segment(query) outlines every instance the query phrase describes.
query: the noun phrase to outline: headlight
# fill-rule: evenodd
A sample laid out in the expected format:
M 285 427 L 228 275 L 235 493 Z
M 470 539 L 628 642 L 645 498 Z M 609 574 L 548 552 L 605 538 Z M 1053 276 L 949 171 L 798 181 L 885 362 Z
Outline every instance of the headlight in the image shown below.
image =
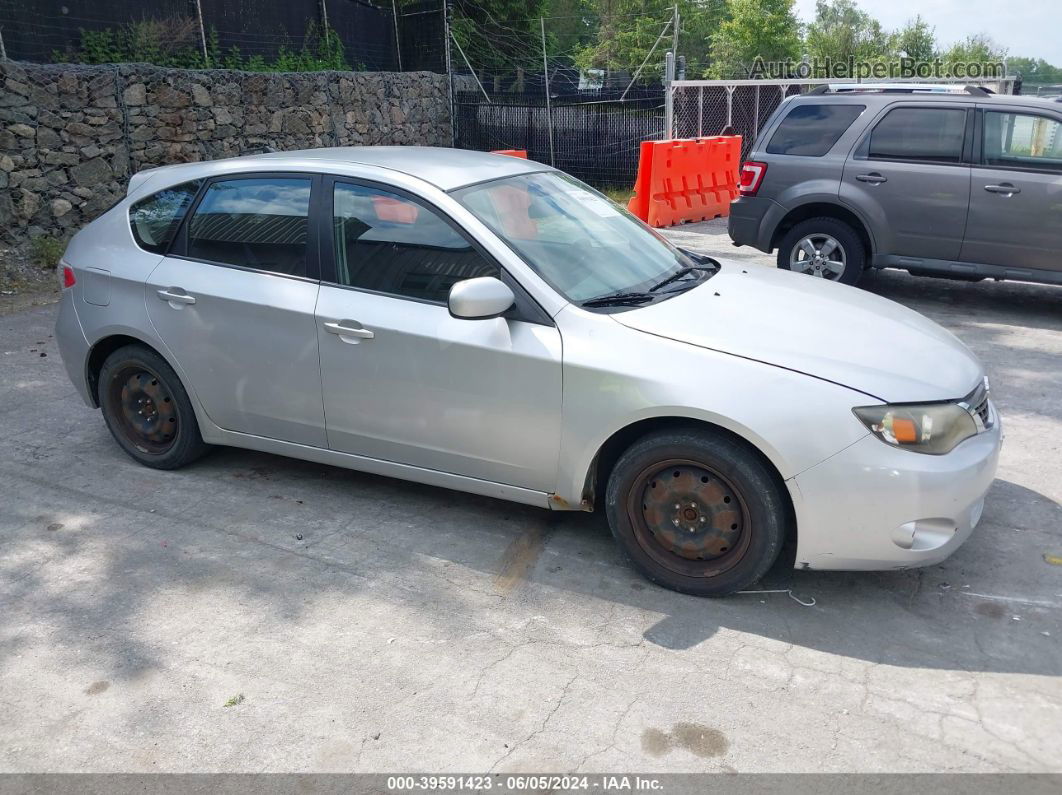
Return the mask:
M 858 407 L 852 410 L 876 437 L 889 445 L 922 453 L 939 455 L 948 453 L 964 440 L 978 433 L 978 428 L 969 411 L 954 402 L 916 405 L 889 405 Z

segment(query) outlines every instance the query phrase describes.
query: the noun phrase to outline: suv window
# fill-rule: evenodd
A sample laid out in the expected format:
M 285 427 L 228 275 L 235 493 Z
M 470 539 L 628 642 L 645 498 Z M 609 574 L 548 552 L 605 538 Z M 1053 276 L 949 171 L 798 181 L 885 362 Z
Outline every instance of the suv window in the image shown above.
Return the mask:
M 967 111 L 961 108 L 911 108 L 894 108 L 876 125 L 870 136 L 868 157 L 872 159 L 911 160 L 956 163 L 961 163 Z
M 452 284 L 465 279 L 484 276 L 499 277 L 499 268 L 480 255 L 438 212 L 415 200 L 376 188 L 337 182 L 334 188 L 333 232 L 336 273 L 336 281 L 340 284 L 416 299 L 446 303 Z
M 129 207 L 129 219 L 132 233 L 138 246 L 150 252 L 161 254 L 165 253 L 198 190 L 202 183 L 201 179 L 180 184 L 163 190 L 137 201 Z
M 825 155 L 854 121 L 865 109 L 865 105 L 810 104 L 795 106 L 783 120 L 772 137 L 766 149 L 767 153 L 774 154 L 811 156 L 817 157 Z
M 1062 172 L 1062 123 L 1054 119 L 1033 114 L 986 111 L 984 118 L 984 162 L 992 166 L 1044 169 Z
M 190 221 L 186 256 L 211 262 L 255 269 L 286 275 L 305 276 L 307 271 L 308 218 L 311 184 L 310 178 L 257 177 L 216 181 L 210 184 Z

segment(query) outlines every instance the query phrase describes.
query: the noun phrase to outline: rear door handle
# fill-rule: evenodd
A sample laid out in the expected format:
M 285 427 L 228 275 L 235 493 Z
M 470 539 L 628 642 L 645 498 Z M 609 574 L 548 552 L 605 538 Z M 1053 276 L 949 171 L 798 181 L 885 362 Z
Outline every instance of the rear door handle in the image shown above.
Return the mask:
M 196 303 L 196 298 L 183 292 L 172 292 L 173 289 L 180 289 L 178 288 L 171 288 L 169 289 L 162 289 L 157 291 L 157 296 L 162 300 L 174 304 L 179 304 L 190 305 Z
M 984 190 L 993 193 L 1001 194 L 1005 196 L 1013 195 L 1021 192 L 1020 188 L 1009 183 L 1004 183 L 996 185 L 985 185 Z
M 879 173 L 875 172 L 865 174 L 859 174 L 855 176 L 856 180 L 872 184 L 878 184 L 887 182 L 887 178 Z
M 340 336 L 344 341 L 354 343 L 360 340 L 370 340 L 374 338 L 374 332 L 364 328 L 345 325 L 341 322 L 324 322 L 324 327 L 328 332 Z

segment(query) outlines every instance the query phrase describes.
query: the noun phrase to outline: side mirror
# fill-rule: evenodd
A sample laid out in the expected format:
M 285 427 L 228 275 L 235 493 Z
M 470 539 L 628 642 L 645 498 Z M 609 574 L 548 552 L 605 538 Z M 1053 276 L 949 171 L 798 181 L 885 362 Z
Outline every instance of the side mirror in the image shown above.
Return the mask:
M 490 319 L 504 314 L 514 303 L 515 297 L 511 289 L 498 279 L 493 277 L 478 277 L 457 282 L 451 288 L 448 300 L 448 306 L 451 316 L 462 319 Z

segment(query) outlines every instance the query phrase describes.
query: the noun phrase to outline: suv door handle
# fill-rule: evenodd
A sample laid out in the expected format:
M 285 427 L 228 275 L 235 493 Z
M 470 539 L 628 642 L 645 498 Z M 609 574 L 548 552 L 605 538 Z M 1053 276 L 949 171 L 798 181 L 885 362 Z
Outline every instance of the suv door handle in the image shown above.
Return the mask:
M 887 178 L 879 173 L 875 172 L 873 172 L 866 174 L 859 174 L 855 176 L 856 180 L 872 184 L 878 184 L 887 182 Z
M 355 344 L 360 339 L 369 340 L 374 338 L 374 332 L 365 328 L 348 326 L 345 325 L 341 322 L 324 322 L 324 327 L 328 332 L 338 335 L 346 341 Z M 353 338 L 348 340 L 344 338 Z
M 161 289 L 156 292 L 161 301 L 162 300 L 174 304 L 181 304 L 190 305 L 196 303 L 196 298 L 183 292 L 177 293 L 170 290 L 180 288 L 172 288 L 168 289 Z
M 1013 195 L 1021 192 L 1020 188 L 1009 183 L 1004 183 L 996 185 L 985 185 L 984 190 L 993 193 L 1001 194 L 1005 196 Z

